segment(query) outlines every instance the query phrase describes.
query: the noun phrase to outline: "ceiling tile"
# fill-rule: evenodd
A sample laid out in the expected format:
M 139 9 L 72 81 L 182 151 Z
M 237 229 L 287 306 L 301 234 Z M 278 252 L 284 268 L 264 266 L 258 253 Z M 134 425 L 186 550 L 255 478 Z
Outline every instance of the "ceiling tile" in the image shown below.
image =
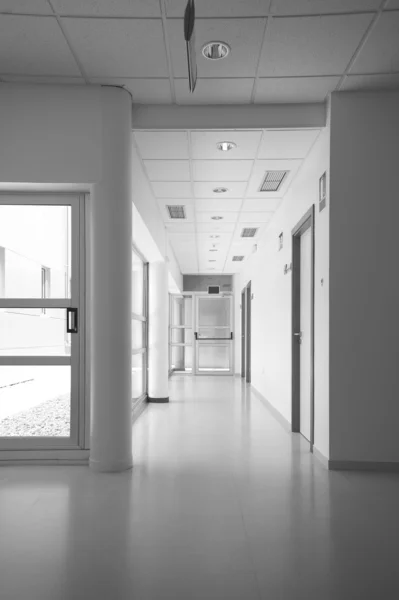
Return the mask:
M 262 16 L 267 14 L 271 0 L 218 0 L 216 3 L 215 0 L 202 0 L 196 4 L 196 17 L 241 17 Z M 188 0 L 166 0 L 167 17 L 182 18 L 184 15 L 184 10 Z
M 160 79 L 124 78 L 102 77 L 91 77 L 90 80 L 93 83 L 122 86 L 131 92 L 134 104 L 168 104 L 172 103 L 172 99 L 169 79 Z
M 399 0 L 388 0 L 388 4 L 386 8 L 390 10 L 399 9 Z
M 247 196 L 251 198 L 266 198 L 269 196 L 274 198 L 281 197 L 285 194 L 302 161 L 298 159 L 298 160 L 257 160 L 255 166 L 248 188 Z M 267 170 L 286 170 L 290 171 L 283 181 L 280 188 L 277 192 L 258 192 Z
M 253 198 L 247 199 L 243 202 L 242 210 L 246 212 L 255 211 L 253 212 L 262 211 L 275 211 L 281 201 L 281 198 Z
M 217 160 L 246 159 L 251 159 L 256 158 L 257 150 L 262 133 L 262 131 L 191 131 L 192 155 L 194 159 L 213 159 Z M 237 147 L 227 152 L 222 152 L 217 149 L 217 143 L 222 141 L 232 141 L 236 143 Z
M 337 75 L 344 71 L 372 19 L 372 14 L 354 14 L 314 17 L 292 18 L 277 18 L 273 19 L 272 25 L 268 30 L 259 67 L 260 76 Z
M 249 221 L 259 223 L 268 223 L 273 216 L 274 212 L 241 212 L 238 223 L 246 223 Z
M 318 102 L 323 102 L 328 94 L 335 89 L 341 77 L 306 77 L 270 78 L 258 79 L 255 98 L 255 103 L 295 103 Z
M 305 158 L 320 132 L 320 130 L 268 130 L 264 132 L 261 145 L 259 149 L 258 158 L 263 159 L 276 159 Z
M 223 182 L 228 191 L 222 194 L 214 192 L 214 188 L 220 187 L 220 182 L 215 182 L 194 182 L 194 193 L 196 198 L 207 198 L 205 199 L 214 198 L 222 199 L 227 198 L 241 198 L 244 194 L 247 186 L 247 182 Z
M 208 223 L 214 222 L 213 219 L 214 215 L 223 217 L 223 223 L 235 223 L 238 217 L 238 213 L 217 211 L 206 213 L 208 212 L 196 212 L 196 219 L 197 223 Z
M 379 8 L 380 0 L 323 0 L 322 2 L 319 0 L 274 0 L 271 9 L 272 14 L 281 15 L 306 15 L 311 14 L 315 15 L 324 14 L 352 12 L 359 11 L 364 12 L 368 10 L 375 10 Z
M 156 197 L 161 198 L 166 198 L 183 199 L 191 196 L 191 186 L 190 182 L 169 182 L 151 182 L 152 189 Z
M 349 76 L 345 79 L 342 88 L 343 91 L 379 90 L 390 89 L 399 89 L 399 73 L 394 74 L 360 75 Z
M 265 19 L 196 19 L 195 40 L 198 71 L 201 78 L 212 77 L 248 77 L 255 76 L 264 31 Z M 187 77 L 187 62 L 183 23 L 182 19 L 168 21 L 168 35 L 172 58 L 174 77 Z M 216 61 L 205 59 L 202 54 L 202 46 L 211 40 L 221 40 L 230 46 L 231 51 L 225 59 Z
M 19 83 L 42 84 L 51 84 L 49 85 L 57 84 L 74 85 L 78 84 L 82 85 L 85 84 L 85 80 L 81 77 L 72 77 L 50 76 L 46 76 L 12 75 L 5 75 L 7 76 L 2 76 L 2 80 L 9 82 Z
M 250 175 L 253 163 L 253 160 L 193 160 L 193 177 L 194 181 L 217 181 L 221 182 L 226 181 L 247 181 Z
M 267 226 L 267 223 L 260 223 L 255 221 L 251 221 L 242 221 L 238 224 L 232 247 L 236 249 L 242 245 L 246 247 L 247 245 L 250 247 L 259 240 L 265 230 Z M 241 235 L 243 228 L 256 228 L 257 230 L 255 237 L 251 238 L 242 238 Z
M 16 13 L 25 14 L 23 13 L 32 14 L 53 14 L 53 13 L 47 1 L 48 0 L 0 0 L 0 13 Z
M 64 18 L 63 23 L 67 31 L 69 38 L 89 77 L 97 77 L 106 76 L 127 78 L 134 77 L 168 77 L 168 72 L 162 26 L 161 20 L 137 19 L 88 19 Z
M 147 17 L 161 17 L 159 0 L 65 0 L 52 0 L 52 4 L 57 12 L 63 15 L 107 16 L 115 16 L 136 17 L 140 18 Z
M 37 17 L 2 15 L 0 21 L 0 73 L 28 75 L 53 75 L 80 76 L 79 70 L 56 20 L 51 17 Z
M 397 12 L 389 12 L 383 13 L 372 31 L 359 55 L 352 66 L 351 72 L 357 74 L 399 71 L 399 11 Z
M 179 160 L 167 160 L 145 160 L 144 162 L 148 176 L 151 181 L 190 181 L 190 174 L 189 161 Z
M 218 232 L 225 233 L 233 233 L 235 229 L 235 223 L 214 222 L 213 221 L 208 223 L 197 223 L 196 228 L 198 233 L 220 233 Z
M 178 104 L 242 104 L 250 102 L 254 81 L 253 79 L 198 79 L 194 93 L 190 93 L 188 87 L 188 79 L 175 79 L 174 83 L 176 94 L 176 100 Z
M 164 158 L 175 159 L 189 159 L 188 141 L 186 132 L 144 131 L 135 131 L 134 134 L 142 159 L 160 159 Z
M 239 211 L 242 203 L 242 199 L 218 199 L 196 199 L 195 204 L 197 212 L 209 211 L 216 210 L 221 210 L 229 212 L 234 212 Z
M 167 230 L 168 234 L 194 234 L 196 229 L 194 223 L 181 223 L 179 224 L 172 221 L 170 223 L 166 223 L 165 226 Z

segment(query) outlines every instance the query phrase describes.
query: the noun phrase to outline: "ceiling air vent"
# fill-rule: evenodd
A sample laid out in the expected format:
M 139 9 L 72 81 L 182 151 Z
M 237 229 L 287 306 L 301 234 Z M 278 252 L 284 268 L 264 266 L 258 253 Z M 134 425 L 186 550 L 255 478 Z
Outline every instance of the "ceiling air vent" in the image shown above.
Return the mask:
M 258 228 L 244 228 L 241 233 L 241 237 L 248 238 L 256 237 L 255 236 L 258 230 Z
M 169 215 L 170 219 L 186 219 L 185 207 L 182 205 L 168 205 L 167 208 Z
M 286 171 L 281 170 L 279 171 L 267 171 L 265 177 L 259 190 L 259 192 L 274 192 L 278 191 L 285 178 L 290 171 Z
M 238 262 L 242 261 L 244 260 L 244 256 L 240 255 L 241 256 L 236 255 L 238 256 L 233 256 L 232 260 Z

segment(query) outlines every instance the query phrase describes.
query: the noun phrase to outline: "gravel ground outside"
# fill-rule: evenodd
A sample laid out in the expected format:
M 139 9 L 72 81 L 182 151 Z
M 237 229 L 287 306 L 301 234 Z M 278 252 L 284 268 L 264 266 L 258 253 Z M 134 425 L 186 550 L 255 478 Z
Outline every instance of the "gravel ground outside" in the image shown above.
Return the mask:
M 69 394 L 65 394 L 40 404 L 30 409 L 5 418 L 0 423 L 0 437 L 10 437 L 14 436 L 19 437 L 49 437 L 70 437 L 70 399 Z

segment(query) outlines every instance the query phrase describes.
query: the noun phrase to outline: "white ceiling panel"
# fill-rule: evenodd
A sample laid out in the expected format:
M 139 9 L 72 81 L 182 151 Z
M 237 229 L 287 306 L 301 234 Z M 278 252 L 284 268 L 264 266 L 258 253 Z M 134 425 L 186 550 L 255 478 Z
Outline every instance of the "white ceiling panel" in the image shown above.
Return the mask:
M 190 181 L 190 169 L 188 160 L 145 160 L 144 163 L 148 176 L 151 181 Z
M 49 76 L 10 75 L 2 76 L 2 80 L 8 82 L 20 83 L 39 84 L 48 84 L 52 85 L 56 84 L 75 85 L 81 85 L 85 84 L 85 80 L 81 77 L 71 77 Z
M 339 75 L 332 77 L 298 77 L 276 78 L 262 78 L 258 80 L 257 85 L 255 99 L 255 103 L 265 104 L 270 103 L 295 103 L 318 102 L 323 102 L 328 94 L 335 89 L 340 79 Z
M 212 191 L 216 188 L 220 187 L 220 181 L 215 181 L 213 182 L 194 182 L 194 194 L 196 198 L 203 198 L 207 199 L 214 198 L 222 199 L 227 198 L 241 198 L 245 193 L 247 182 L 223 182 L 223 185 L 227 188 L 227 192 L 222 194 Z
M 256 75 L 257 65 L 262 42 L 265 20 L 261 18 L 257 19 L 196 19 L 196 28 L 195 33 L 198 73 L 201 78 L 214 77 L 250 77 Z M 183 19 L 168 21 L 168 33 L 172 59 L 174 77 L 187 77 L 187 63 L 185 42 L 183 32 Z M 221 40 L 230 46 L 231 51 L 225 59 L 218 61 L 206 60 L 202 54 L 202 46 L 212 40 Z
M 194 234 L 195 232 L 195 224 L 193 223 L 177 223 L 171 222 L 169 223 L 165 223 L 165 226 L 169 234 Z
M 177 103 L 180 104 L 243 104 L 250 102 L 254 81 L 253 79 L 203 79 L 199 78 L 194 93 L 189 93 L 188 83 L 188 79 L 174 79 Z
M 264 132 L 261 145 L 259 149 L 258 158 L 263 159 L 280 159 L 305 158 L 320 132 L 320 130 L 268 130 Z
M 196 17 L 240 17 L 263 16 L 268 13 L 270 0 L 217 0 L 200 0 L 196 5 Z M 166 0 L 167 17 L 181 18 L 184 16 L 184 12 L 187 0 Z
M 298 160 L 257 160 L 248 187 L 248 196 L 252 198 L 266 198 L 269 196 L 274 198 L 283 196 L 288 188 L 302 161 L 298 159 Z M 277 192 L 259 192 L 259 189 L 268 170 L 285 170 L 289 171 L 288 175 L 286 176 Z
M 221 182 L 226 181 L 245 181 L 249 178 L 253 164 L 253 160 L 193 160 L 193 175 L 194 181 L 217 181 Z
M 188 140 L 186 132 L 179 132 L 173 131 L 169 132 L 161 131 L 136 131 L 134 135 L 142 158 L 147 159 L 189 159 Z
M 243 207 L 242 205 L 242 210 L 246 212 L 252 212 L 275 211 L 281 201 L 281 198 L 271 198 L 262 198 L 248 199 L 244 200 Z
M 197 223 L 197 232 L 200 233 L 233 233 L 235 229 L 235 223 L 216 222 L 212 222 L 206 223 Z
M 388 0 L 388 4 L 387 9 L 391 10 L 398 9 L 399 9 L 399 0 Z
M 313 15 L 351 12 L 373 10 L 379 9 L 380 0 L 291 0 L 274 0 L 271 9 L 272 14 L 279 15 Z
M 354 74 L 377 73 L 382 72 L 399 71 L 399 11 L 397 12 L 389 12 L 383 13 L 371 33 L 356 60 L 351 70 Z
M 354 15 L 339 15 L 315 17 L 293 18 L 276 18 L 268 31 L 262 53 L 259 69 L 260 76 L 281 76 L 338 75 L 344 71 L 372 19 L 373 14 L 358 14 Z
M 229 212 L 234 212 L 239 211 L 242 203 L 242 199 L 231 199 L 233 198 L 225 199 L 218 199 L 196 199 L 195 201 L 196 211 L 199 212 L 218 210 Z
M 129 90 L 132 95 L 134 104 L 170 104 L 172 99 L 169 79 L 142 79 L 103 77 L 91 77 L 89 82 L 101 84 L 121 86 Z
M 220 160 L 243 159 L 255 159 L 257 150 L 262 133 L 262 131 L 233 131 L 229 130 L 225 131 L 191 131 L 192 155 L 194 159 L 207 159 Z M 231 141 L 236 143 L 237 147 L 227 152 L 223 152 L 217 149 L 217 143 L 222 141 Z
M 24 14 L 24 13 L 37 15 L 53 14 L 53 13 L 47 1 L 48 0 L 0 0 L 0 13 L 17 13 Z
M 350 76 L 345 79 L 342 88 L 343 91 L 379 90 L 390 89 L 399 89 L 399 73 L 394 74 L 368 75 L 360 75 Z
M 255 221 L 243 221 L 238 223 L 232 247 L 237 248 L 242 245 L 247 245 L 251 247 L 256 243 L 263 234 L 267 226 L 267 223 L 262 223 Z M 241 238 L 241 233 L 244 228 L 257 228 L 257 232 L 254 238 Z
M 79 70 L 56 20 L 51 17 L 37 17 L 2 15 L 0 19 L 0 73 L 27 75 L 37 75 L 80 76 Z
M 190 182 L 150 182 L 154 193 L 157 198 L 161 198 L 182 199 L 187 198 L 191 196 L 191 186 Z
M 241 212 L 238 221 L 240 223 L 245 223 L 249 221 L 260 223 L 268 223 L 273 216 L 274 212 Z
M 228 212 L 217 211 L 213 211 L 208 213 L 206 212 L 197 212 L 196 217 L 197 223 L 213 223 L 213 216 L 221 216 L 223 220 L 221 221 L 224 223 L 235 223 L 238 217 L 238 213 Z
M 168 72 L 162 26 L 161 20 L 147 19 L 134 20 L 130 19 L 104 19 L 64 18 L 63 22 L 70 40 L 79 58 L 89 77 L 99 77 L 106 76 L 127 78 L 134 77 L 168 77 Z
M 161 17 L 159 0 L 66 0 L 52 0 L 52 4 L 57 12 L 62 15 L 81 15 L 97 17 L 104 16 L 119 16 L 143 18 L 144 17 Z

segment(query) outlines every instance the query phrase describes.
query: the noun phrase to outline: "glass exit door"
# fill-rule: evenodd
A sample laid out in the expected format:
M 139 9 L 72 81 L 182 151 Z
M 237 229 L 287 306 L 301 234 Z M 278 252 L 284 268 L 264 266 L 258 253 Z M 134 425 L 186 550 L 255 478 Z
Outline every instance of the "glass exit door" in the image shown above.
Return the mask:
M 212 296 L 204 296 L 198 295 L 196 298 L 196 329 L 195 334 L 196 354 L 196 369 L 195 371 L 197 375 L 222 375 L 233 374 L 233 318 L 232 301 L 233 299 L 231 295 Z
M 84 447 L 84 307 L 82 300 L 83 282 L 83 271 L 81 260 L 84 250 L 84 216 L 83 197 L 76 195 L 17 194 L 9 195 L 0 195 L 0 450 L 71 449 Z

